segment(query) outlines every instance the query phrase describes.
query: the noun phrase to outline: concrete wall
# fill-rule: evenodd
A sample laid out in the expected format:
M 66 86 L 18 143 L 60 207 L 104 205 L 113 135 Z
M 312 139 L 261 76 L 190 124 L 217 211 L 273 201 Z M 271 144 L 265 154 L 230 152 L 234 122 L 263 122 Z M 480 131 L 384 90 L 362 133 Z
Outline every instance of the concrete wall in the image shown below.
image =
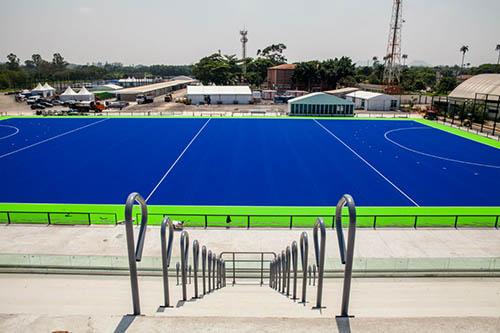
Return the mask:
M 357 109 L 363 109 L 366 111 L 388 111 L 395 110 L 399 108 L 399 98 L 396 96 L 382 95 L 366 100 L 358 97 L 354 98 L 348 96 L 347 99 L 354 102 Z M 394 107 L 391 106 L 391 101 L 396 101 Z

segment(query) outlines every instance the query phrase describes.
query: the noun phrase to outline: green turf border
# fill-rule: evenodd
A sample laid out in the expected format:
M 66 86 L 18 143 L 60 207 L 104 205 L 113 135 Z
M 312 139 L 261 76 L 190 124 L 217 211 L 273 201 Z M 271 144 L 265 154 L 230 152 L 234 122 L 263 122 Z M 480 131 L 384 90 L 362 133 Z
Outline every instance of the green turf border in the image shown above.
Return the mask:
M 196 227 L 202 227 L 206 224 L 204 214 L 208 215 L 208 227 L 216 227 L 225 226 L 227 216 L 231 216 L 231 226 L 247 227 L 248 220 L 247 216 L 250 215 L 250 227 L 290 227 L 290 215 L 293 215 L 293 227 L 311 227 L 317 217 L 324 217 L 327 225 L 331 226 L 335 207 L 281 207 L 247 206 L 170 206 L 150 205 L 148 210 L 150 215 L 149 223 L 153 225 L 160 225 L 163 215 L 167 215 L 174 219 L 185 221 L 187 226 Z M 500 207 L 357 207 L 358 223 L 359 227 L 374 227 L 374 216 L 377 216 L 376 227 L 414 227 L 415 218 L 418 214 L 417 227 L 455 227 L 455 221 L 458 227 L 495 227 L 498 223 Z M 115 224 L 124 220 L 124 205 L 49 204 L 34 204 L 0 203 L 0 223 L 8 223 L 5 211 L 10 213 L 11 223 L 35 223 L 48 224 L 48 213 L 52 214 L 50 224 L 80 224 L 84 225 L 93 224 Z M 135 214 L 139 214 L 140 210 L 136 207 Z
M 150 224 L 157 225 L 161 223 L 162 215 L 166 214 L 175 219 L 184 220 L 187 226 L 200 227 L 205 225 L 204 216 L 194 216 L 198 214 L 205 214 L 212 215 L 207 218 L 209 227 L 225 226 L 226 216 L 231 216 L 232 226 L 244 227 L 248 225 L 248 215 L 250 215 L 250 227 L 290 227 L 290 215 L 293 215 L 293 227 L 311 227 L 316 217 L 326 217 L 327 225 L 331 225 L 331 217 L 334 213 L 334 207 L 270 207 L 248 206 L 149 206 L 150 218 Z M 357 207 L 358 225 L 362 227 L 375 227 L 414 227 L 415 218 L 417 214 L 417 227 L 493 227 L 498 225 L 498 218 L 500 207 Z M 7 211 L 11 215 L 12 223 L 48 223 L 49 217 L 52 224 L 113 224 L 124 220 L 124 205 L 62 204 L 34 204 L 0 203 L 0 223 L 7 223 Z M 302 117 L 219 117 L 229 119 L 318 119 L 331 121 L 348 120 L 384 120 L 397 121 L 410 120 L 500 149 L 500 142 L 475 134 L 434 122 L 422 119 L 404 118 L 392 118 L 346 117 L 340 118 Z M 116 116 L 116 118 L 150 119 L 155 118 L 188 118 L 208 119 L 208 117 L 154 116 Z M 66 118 L 104 118 L 101 116 L 67 116 Z M 23 117 L 0 117 L 0 120 L 12 118 L 40 118 L 37 116 L 27 116 Z M 63 118 L 61 117 L 44 117 L 48 118 Z M 373 221 L 376 215 L 378 220 Z M 140 214 L 137 208 L 136 214 Z

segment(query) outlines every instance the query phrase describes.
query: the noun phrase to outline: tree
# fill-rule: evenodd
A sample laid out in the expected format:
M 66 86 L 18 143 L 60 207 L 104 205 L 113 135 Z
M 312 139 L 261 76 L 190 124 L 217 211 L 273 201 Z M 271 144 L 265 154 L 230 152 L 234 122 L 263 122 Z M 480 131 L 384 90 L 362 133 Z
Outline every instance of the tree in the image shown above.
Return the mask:
M 52 62 L 53 66 L 57 69 L 64 69 L 67 65 L 67 63 L 64 59 L 60 53 L 55 53 L 54 55 L 53 53 L 53 58 Z
M 271 61 L 276 65 L 282 64 L 287 62 L 287 58 L 283 55 L 284 50 L 286 50 L 286 45 L 282 43 L 277 43 L 279 44 L 273 44 L 269 46 L 268 46 L 262 50 L 259 49 L 257 52 L 257 56 L 260 57 L 266 58 Z
M 378 63 L 378 57 L 377 56 L 373 56 L 372 60 L 373 62 L 373 66 Z
M 302 62 L 298 63 L 294 71 L 292 79 L 296 85 L 304 88 L 311 92 L 312 85 L 319 83 L 321 78 L 320 75 L 320 61 L 309 61 L 307 62 Z
M 228 85 L 238 82 L 238 77 L 241 73 L 241 69 L 238 63 L 238 61 L 235 55 L 227 56 L 223 56 L 217 52 L 211 55 L 203 58 L 193 66 L 193 74 L 204 84 Z
M 500 65 L 500 44 L 497 44 L 495 49 L 498 53 L 497 65 Z
M 8 61 L 7 64 L 8 69 L 13 70 L 18 70 L 19 68 L 20 59 L 15 55 L 15 54 L 11 53 L 7 56 Z
M 464 45 L 460 48 L 460 52 L 462 53 L 462 61 L 461 66 L 462 70 L 463 70 L 465 59 L 465 54 L 469 51 L 469 47 L 470 46 Z
M 440 93 L 446 94 L 452 91 L 458 84 L 456 78 L 451 76 L 446 76 L 441 79 L 438 84 L 436 88 L 437 92 Z
M 32 57 L 31 57 L 34 64 L 38 69 L 43 62 L 43 60 L 40 54 L 33 54 Z

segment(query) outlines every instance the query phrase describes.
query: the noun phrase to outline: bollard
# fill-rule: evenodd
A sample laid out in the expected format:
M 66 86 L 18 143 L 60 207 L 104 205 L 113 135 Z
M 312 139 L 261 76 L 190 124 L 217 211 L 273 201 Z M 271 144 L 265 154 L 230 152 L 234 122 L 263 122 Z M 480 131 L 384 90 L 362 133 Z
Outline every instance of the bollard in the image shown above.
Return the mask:
M 298 259 L 297 244 L 295 240 L 294 242 L 293 240 L 291 249 L 293 272 L 293 284 L 292 299 L 295 300 L 297 299 L 296 295 L 297 291 L 297 277 Z
M 199 249 L 199 244 L 197 240 L 196 239 L 193 243 L 193 260 L 194 280 L 194 291 L 195 293 L 194 298 L 198 298 L 198 277 Z
M 171 255 L 173 243 L 174 231 L 173 224 L 171 220 L 167 217 L 165 217 L 161 225 L 161 244 L 162 264 L 163 276 L 164 298 L 164 307 L 170 307 L 169 286 L 168 273 L 168 269 L 170 265 Z M 166 238 L 166 233 L 167 225 L 169 230 L 168 245 Z
M 205 282 L 206 276 L 206 257 L 207 253 L 206 246 L 202 246 L 202 279 L 203 291 L 203 295 L 207 294 L 206 293 L 206 280 Z
M 290 296 L 290 292 L 291 268 L 291 253 L 290 246 L 287 246 L 286 251 L 286 266 L 287 276 L 286 291 L 286 295 L 287 297 Z
M 179 285 L 179 278 L 180 264 L 178 261 L 176 264 L 176 275 L 177 285 Z
M 302 295 L 301 302 L 304 303 L 306 302 L 306 298 L 307 278 L 308 256 L 308 239 L 307 234 L 308 233 L 304 232 L 301 234 L 300 241 L 300 249 L 301 255 L 302 273 L 303 271 L 302 280 Z
M 212 253 L 210 249 L 208 252 L 207 267 L 208 265 L 208 293 L 210 293 L 212 289 L 211 288 L 211 269 Z
M 183 231 L 181 234 L 180 244 L 181 260 L 181 278 L 183 301 L 187 300 L 187 273 L 188 268 L 187 266 L 188 262 L 189 248 L 189 235 L 187 231 Z
M 314 227 L 313 231 L 314 245 L 316 261 L 316 265 L 318 270 L 318 280 L 317 293 L 316 308 L 320 309 L 322 305 L 323 278 L 326 244 L 326 231 L 324 223 L 322 219 L 318 219 Z M 318 239 L 318 229 L 320 232 L 321 240 Z

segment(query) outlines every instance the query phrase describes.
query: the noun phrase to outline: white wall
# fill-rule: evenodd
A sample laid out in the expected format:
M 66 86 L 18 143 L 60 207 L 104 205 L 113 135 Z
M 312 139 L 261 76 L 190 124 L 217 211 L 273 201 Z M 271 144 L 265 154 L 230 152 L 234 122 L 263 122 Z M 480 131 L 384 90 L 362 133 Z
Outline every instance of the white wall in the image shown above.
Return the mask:
M 211 94 L 210 96 L 211 100 L 211 104 L 218 104 L 219 100 L 223 104 L 234 104 L 234 101 L 237 100 L 239 104 L 249 104 L 252 99 L 252 94 L 246 95 L 227 95 Z M 202 94 L 198 95 L 192 94 L 188 94 L 187 97 L 191 102 L 191 104 L 196 105 L 200 103 L 205 103 L 205 96 L 207 95 Z
M 385 95 L 381 95 L 367 100 L 362 99 L 358 97 L 355 98 L 351 97 L 347 97 L 347 99 L 354 102 L 357 109 L 363 109 L 366 111 L 391 111 L 391 101 L 396 99 L 397 103 L 396 108 L 399 108 L 399 101 L 398 97 L 394 96 Z M 364 102 L 364 107 L 362 107 L 363 100 Z

